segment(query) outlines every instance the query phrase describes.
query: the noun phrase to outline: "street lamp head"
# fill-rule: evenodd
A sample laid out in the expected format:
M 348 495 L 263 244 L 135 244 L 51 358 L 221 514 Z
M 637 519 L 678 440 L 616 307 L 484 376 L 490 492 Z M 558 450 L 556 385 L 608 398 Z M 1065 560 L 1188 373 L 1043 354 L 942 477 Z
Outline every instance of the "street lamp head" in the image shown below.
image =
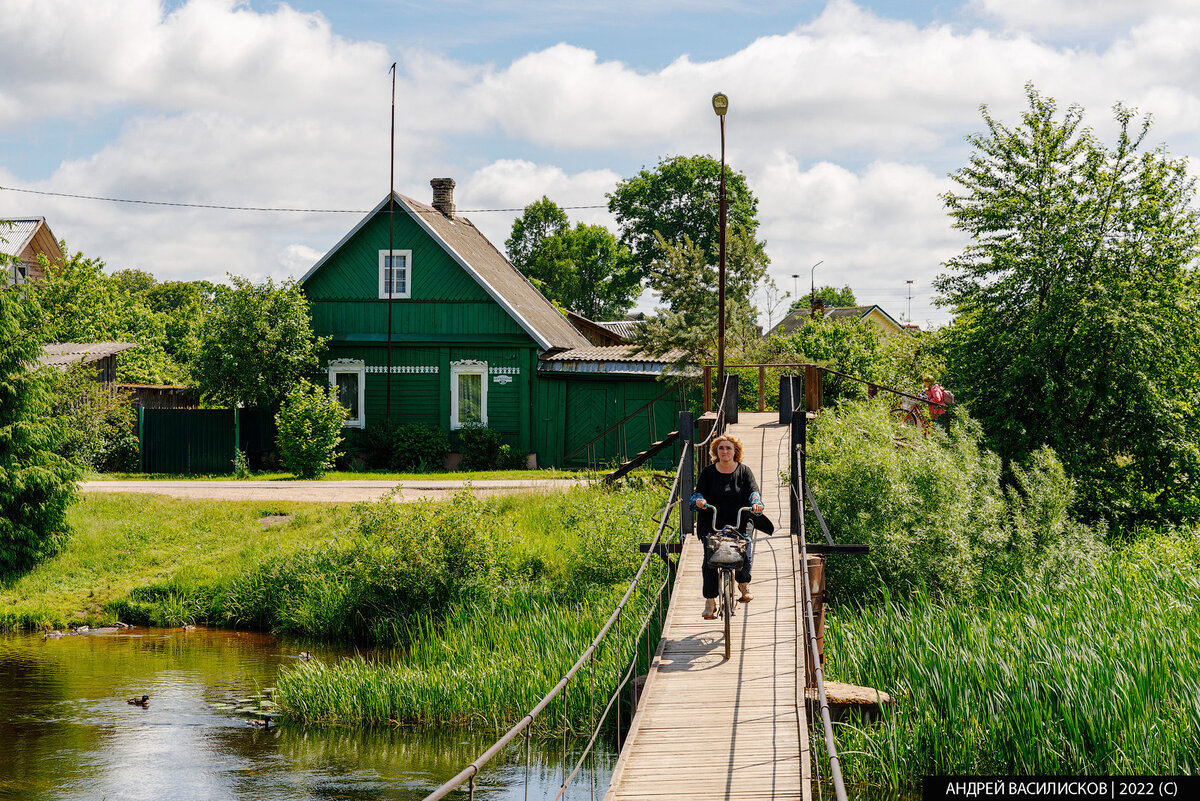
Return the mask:
M 716 92 L 712 98 L 712 104 L 714 112 L 721 117 L 725 116 L 728 106 L 728 99 L 726 95 L 720 92 Z

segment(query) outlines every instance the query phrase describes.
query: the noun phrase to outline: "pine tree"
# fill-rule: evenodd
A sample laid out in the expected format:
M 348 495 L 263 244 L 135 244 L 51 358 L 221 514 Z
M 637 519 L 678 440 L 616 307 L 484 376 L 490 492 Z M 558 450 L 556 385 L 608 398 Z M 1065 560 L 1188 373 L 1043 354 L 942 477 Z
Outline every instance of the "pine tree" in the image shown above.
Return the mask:
M 66 510 L 77 493 L 77 471 L 69 462 L 53 452 L 61 433 L 48 413 L 50 400 L 47 378 L 37 367 L 41 350 L 38 307 L 22 285 L 0 288 L 0 578 L 26 570 L 58 550 L 67 537 Z

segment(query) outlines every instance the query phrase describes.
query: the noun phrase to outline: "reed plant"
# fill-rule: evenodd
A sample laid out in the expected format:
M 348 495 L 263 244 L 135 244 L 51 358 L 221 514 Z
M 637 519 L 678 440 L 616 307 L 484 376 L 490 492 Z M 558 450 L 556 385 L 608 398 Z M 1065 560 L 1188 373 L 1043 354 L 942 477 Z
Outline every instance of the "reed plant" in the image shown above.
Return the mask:
M 587 647 L 615 607 L 625 587 L 594 587 L 568 603 L 555 593 L 523 591 L 482 603 L 456 605 L 444 619 L 422 614 L 411 623 L 403 655 L 394 662 L 356 658 L 333 663 L 307 662 L 284 671 L 276 681 L 280 705 L 290 719 L 308 723 L 335 723 L 341 725 L 391 725 L 456 726 L 502 731 L 518 721 L 562 678 Z M 534 722 L 534 730 L 544 733 L 587 731 L 596 722 L 632 661 L 643 672 L 653 649 L 647 646 L 657 634 L 657 616 L 649 633 L 639 636 L 642 618 L 659 604 L 656 591 L 663 581 L 662 568 L 655 566 L 642 591 L 636 592 L 595 655 Z
M 497 548 L 486 571 L 486 588 L 477 583 L 472 594 L 445 595 L 445 605 L 427 603 L 419 610 L 384 615 L 404 649 L 395 662 L 358 658 L 331 664 L 305 663 L 283 672 L 276 683 L 282 708 L 289 717 L 299 721 L 361 725 L 456 725 L 502 729 L 516 721 L 562 678 L 604 624 L 642 559 L 636 543 L 650 539 L 656 526 L 653 515 L 661 501 L 661 490 L 582 488 L 565 493 L 541 496 L 534 503 L 517 497 L 498 501 L 494 509 L 463 495 L 447 506 L 487 510 Z M 549 706 L 536 723 L 538 730 L 559 732 L 581 728 L 599 713 L 633 659 L 646 668 L 656 627 L 643 634 L 640 623 L 650 610 L 658 611 L 665 567 L 655 560 L 600 649 L 564 695 Z M 387 508 L 364 508 L 365 528 L 387 530 L 398 521 Z M 471 553 L 459 543 L 460 558 Z
M 840 610 L 828 620 L 826 643 L 829 677 L 888 691 L 895 701 L 878 726 L 838 725 L 837 730 L 843 770 L 848 779 L 897 791 L 916 789 L 923 775 L 1140 774 L 1194 774 L 1200 767 L 1200 544 L 1195 534 L 1158 535 L 1106 556 L 1095 573 L 1078 573 L 1060 587 L 1016 581 L 994 585 L 982 603 L 940 599 L 920 591 L 905 599 L 887 594 L 879 602 Z

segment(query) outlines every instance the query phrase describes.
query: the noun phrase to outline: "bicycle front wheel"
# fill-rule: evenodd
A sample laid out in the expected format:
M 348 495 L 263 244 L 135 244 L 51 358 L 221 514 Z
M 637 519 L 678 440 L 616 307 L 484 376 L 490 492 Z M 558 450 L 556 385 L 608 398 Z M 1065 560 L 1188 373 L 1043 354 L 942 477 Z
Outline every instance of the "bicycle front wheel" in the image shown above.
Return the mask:
M 731 621 L 734 613 L 733 590 L 733 571 L 726 569 L 722 571 L 721 599 L 724 622 L 725 657 L 727 661 L 731 658 Z

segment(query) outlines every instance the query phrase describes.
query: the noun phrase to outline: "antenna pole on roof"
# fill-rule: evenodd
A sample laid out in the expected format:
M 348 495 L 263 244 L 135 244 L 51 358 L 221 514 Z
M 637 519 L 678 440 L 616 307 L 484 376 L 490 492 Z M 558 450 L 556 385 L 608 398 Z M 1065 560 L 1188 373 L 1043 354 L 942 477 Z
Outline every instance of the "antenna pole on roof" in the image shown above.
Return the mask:
M 392 338 L 392 306 L 395 274 L 394 269 L 393 243 L 394 231 L 394 143 L 395 121 L 395 87 L 396 63 L 391 64 L 392 82 L 391 125 L 389 160 L 389 195 L 388 200 L 389 246 L 385 260 L 386 270 L 385 274 L 388 290 L 387 315 L 387 336 L 385 412 L 385 424 L 390 427 L 392 362 L 391 354 Z

